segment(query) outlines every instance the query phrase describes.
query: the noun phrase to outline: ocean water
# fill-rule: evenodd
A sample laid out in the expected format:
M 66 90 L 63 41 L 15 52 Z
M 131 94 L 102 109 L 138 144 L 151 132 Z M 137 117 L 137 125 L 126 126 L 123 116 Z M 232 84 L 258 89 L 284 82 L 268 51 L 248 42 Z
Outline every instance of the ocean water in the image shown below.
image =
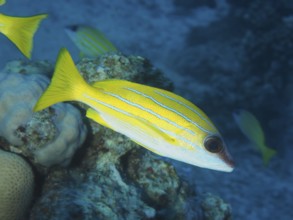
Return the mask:
M 70 51 L 75 61 L 79 61 L 79 51 L 65 33 L 64 28 L 69 25 L 80 24 L 90 25 L 101 29 L 123 54 L 147 57 L 153 65 L 161 70 L 167 78 L 174 82 L 174 91 L 193 102 L 205 111 L 216 125 L 222 134 L 230 152 L 236 163 L 236 169 L 231 173 L 224 173 L 200 168 L 167 159 L 176 169 L 178 176 L 199 194 L 209 192 L 218 196 L 231 206 L 232 218 L 244 220 L 275 219 L 289 220 L 293 218 L 293 162 L 292 136 L 293 108 L 293 37 L 293 5 L 290 0 L 276 1 L 266 1 L 265 5 L 259 0 L 253 2 L 224 0 L 196 1 L 162 0 L 158 1 L 112 0 L 69 0 L 63 1 L 7 0 L 6 4 L 0 7 L 0 12 L 12 16 L 29 16 L 42 13 L 48 13 L 49 17 L 42 22 L 35 36 L 32 61 L 45 60 L 54 63 L 60 48 L 65 47 Z M 260 152 L 241 133 L 233 119 L 232 112 L 240 108 L 246 109 L 254 113 L 262 125 L 266 138 L 266 144 L 278 151 L 267 167 L 263 165 Z M 0 66 L 1 70 L 10 60 L 27 60 L 7 38 L 0 35 Z M 186 219 L 201 219 L 195 215 L 187 214 Z M 167 215 L 161 214 L 159 219 L 169 219 Z M 42 191 L 41 183 L 37 190 Z M 83 219 L 79 216 L 74 219 Z M 40 192 L 35 199 L 39 198 Z

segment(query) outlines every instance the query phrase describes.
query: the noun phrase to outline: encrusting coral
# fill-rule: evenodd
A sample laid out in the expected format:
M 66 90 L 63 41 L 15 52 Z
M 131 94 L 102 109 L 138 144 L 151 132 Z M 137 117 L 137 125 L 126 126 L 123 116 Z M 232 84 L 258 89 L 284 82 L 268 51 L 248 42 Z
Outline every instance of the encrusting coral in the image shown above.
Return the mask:
M 28 213 L 28 209 L 31 203 L 33 197 L 34 185 L 34 175 L 30 166 L 23 158 L 16 154 L 4 151 L 0 149 L 0 220 L 23 220 Z

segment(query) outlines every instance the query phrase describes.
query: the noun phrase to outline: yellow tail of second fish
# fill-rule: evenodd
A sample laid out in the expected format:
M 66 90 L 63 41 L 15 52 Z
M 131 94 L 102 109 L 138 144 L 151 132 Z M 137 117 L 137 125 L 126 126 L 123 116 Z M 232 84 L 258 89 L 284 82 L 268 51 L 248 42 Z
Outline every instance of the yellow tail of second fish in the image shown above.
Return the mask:
M 0 14 L 0 32 L 2 33 L 12 41 L 17 47 L 27 58 L 31 58 L 31 53 L 33 45 L 33 37 L 38 27 L 40 22 L 45 18 L 47 17 L 47 14 L 42 14 L 34 16 L 28 17 L 15 17 L 9 16 L 2 14 Z
M 39 111 L 48 107 L 54 104 L 65 101 L 75 101 L 80 100 L 83 93 L 90 89 L 90 85 L 88 85 L 78 71 L 68 51 L 64 48 L 62 48 L 59 53 L 56 63 L 55 70 L 50 84 L 46 91 L 42 95 L 39 99 L 34 108 L 33 111 Z
M 262 156 L 264 165 L 267 166 L 272 157 L 276 154 L 276 150 L 273 149 L 266 146 L 263 146 L 262 149 Z

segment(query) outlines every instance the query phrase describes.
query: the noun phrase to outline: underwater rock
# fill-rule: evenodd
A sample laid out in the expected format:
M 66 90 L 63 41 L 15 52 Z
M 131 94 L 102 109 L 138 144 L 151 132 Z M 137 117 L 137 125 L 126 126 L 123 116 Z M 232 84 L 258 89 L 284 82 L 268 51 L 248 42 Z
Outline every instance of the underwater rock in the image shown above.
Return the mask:
M 156 212 L 154 208 L 146 204 L 142 199 L 140 189 L 137 188 L 126 179 L 120 163 L 120 157 L 130 150 L 138 146 L 125 137 L 117 133 L 106 128 L 101 127 L 99 130 L 96 129 L 94 134 L 83 153 L 78 154 L 74 161 L 77 167 L 70 170 L 57 170 L 50 173 L 46 181 L 41 198 L 37 202 L 34 207 L 31 214 L 31 219 L 38 219 L 42 220 L 49 219 L 101 219 L 105 220 L 120 219 L 151 219 L 155 216 Z M 45 216 L 42 210 L 47 210 Z
M 138 56 L 126 56 L 122 54 L 118 53 L 112 53 L 100 56 L 95 59 L 84 58 L 77 65 L 79 70 L 85 79 L 89 83 L 110 79 L 122 79 L 144 84 L 156 87 L 165 89 L 171 91 L 174 89 L 172 81 L 165 77 L 163 73 L 159 70 L 153 67 L 153 66 L 148 59 Z
M 37 74 L 44 75 L 48 77 L 52 76 L 54 69 L 53 65 L 47 61 L 37 61 L 37 62 L 18 60 L 14 60 L 16 61 L 11 61 L 6 64 L 4 68 L 1 72 L 15 74 L 13 73 L 28 74 Z
M 186 187 L 179 178 L 173 166 L 170 164 L 161 160 L 143 149 L 138 150 L 132 150 L 126 157 L 125 155 L 123 159 L 127 164 L 125 168 L 129 176 L 144 192 L 147 201 L 149 201 L 158 211 L 158 213 L 163 213 L 162 217 L 170 219 L 184 219 L 185 213 L 184 207 L 186 202 L 187 195 L 186 194 Z
M 41 196 L 36 202 L 31 213 L 31 219 L 45 220 L 54 219 L 101 219 L 105 220 L 122 219 L 132 220 L 143 219 L 166 219 L 175 220 L 186 219 L 186 205 L 188 194 L 188 186 L 178 176 L 173 166 L 139 146 L 126 137 L 96 123 L 86 118 L 90 128 L 90 133 L 86 142 L 73 159 L 71 166 L 65 169 L 59 168 L 51 171 L 45 181 Z M 144 58 L 131 56 L 127 57 L 120 54 L 109 54 L 93 59 L 84 59 L 77 65 L 85 78 L 89 83 L 110 78 L 126 79 L 137 82 L 145 83 L 165 89 L 172 89 L 172 83 L 152 67 Z M 202 210 L 199 203 L 194 209 Z M 78 104 L 83 108 L 88 108 L 82 104 Z
M 202 201 L 201 206 L 203 208 L 204 212 L 204 220 L 231 220 L 232 218 L 231 214 L 231 210 L 230 206 L 226 203 L 220 198 L 209 193 L 207 193 L 204 197 Z
M 92 138 L 82 157 L 80 153 L 75 159 L 77 168 L 73 168 L 69 170 L 57 170 L 50 173 L 46 181 L 41 197 L 36 203 L 31 214 L 31 219 L 38 219 L 42 220 L 49 219 L 101 219 L 105 220 L 120 219 L 134 220 L 139 219 L 153 219 L 157 217 L 164 217 L 168 216 L 169 219 L 183 219 L 184 213 L 184 190 L 180 188 L 181 183 L 173 167 L 169 164 L 149 156 L 150 155 L 131 151 L 140 147 L 125 137 L 106 128 L 101 128 Z M 142 170 L 141 179 L 135 177 L 129 178 L 127 171 L 132 169 L 125 164 L 131 160 L 138 161 L 141 157 L 145 162 L 141 164 L 142 169 L 149 167 L 151 162 L 154 170 L 153 177 L 148 176 L 148 171 Z M 143 172 L 147 172 L 143 179 Z M 146 187 L 148 183 L 152 187 Z M 43 210 L 47 210 L 45 216 Z M 146 150 L 141 149 L 142 152 Z
M 31 213 L 31 219 L 38 219 L 42 220 L 49 219 L 58 219 L 62 220 L 69 219 L 81 219 L 85 220 L 98 219 L 108 220 L 133 219 L 152 219 L 155 215 L 155 209 L 151 207 L 141 200 L 140 191 L 132 185 L 127 183 L 123 178 L 115 165 L 110 162 L 103 161 L 103 169 L 92 170 L 88 170 L 76 169 L 69 172 L 64 171 L 56 171 L 50 174 L 43 189 L 44 192 L 35 205 Z M 46 213 L 42 212 L 46 209 Z
M 51 70 L 50 66 L 46 63 L 40 62 L 32 62 L 28 63 L 22 62 L 10 62 L 5 69 L 8 72 L 0 71 L 0 136 L 6 139 L 9 144 L 6 150 L 10 151 L 14 151 L 21 154 L 31 160 L 38 168 L 43 167 L 49 168 L 53 165 L 68 165 L 76 149 L 81 146 L 85 138 L 87 129 L 83 123 L 79 112 L 76 108 L 69 104 L 58 104 L 41 112 L 33 113 L 32 110 L 37 100 L 49 83 L 49 79 L 43 75 L 37 74 Z
M 28 213 L 28 209 L 31 203 L 33 197 L 34 185 L 34 175 L 30 166 L 24 159 L 16 154 L 4 151 L 0 149 L 0 220 L 23 220 Z

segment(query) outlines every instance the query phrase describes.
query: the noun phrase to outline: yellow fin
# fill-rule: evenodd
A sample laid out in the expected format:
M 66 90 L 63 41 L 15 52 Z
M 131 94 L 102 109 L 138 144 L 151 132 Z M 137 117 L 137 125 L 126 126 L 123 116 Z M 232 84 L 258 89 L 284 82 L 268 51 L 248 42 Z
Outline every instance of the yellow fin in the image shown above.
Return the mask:
M 137 124 L 139 128 L 150 135 L 150 136 L 154 137 L 163 138 L 164 140 L 165 141 L 173 145 L 174 145 L 176 140 L 172 138 L 162 131 L 154 126 L 149 122 L 147 120 L 143 120 L 137 117 L 135 117 L 136 121 L 135 120 L 136 126 Z M 133 141 L 155 153 L 160 154 L 156 152 L 155 151 L 150 149 L 144 145 L 132 139 Z
M 40 98 L 34 107 L 33 111 L 39 111 L 43 109 L 59 102 L 79 100 L 80 95 L 86 90 L 88 86 L 78 71 L 68 51 L 64 48 L 62 48 L 59 53 L 56 64 L 55 70 L 50 85 Z
M 136 119 L 139 125 L 139 127 L 153 135 L 156 135 L 163 138 L 165 141 L 173 145 L 176 140 L 172 138 L 158 128 L 156 127 L 146 120 L 143 120 L 137 117 L 136 118 Z
M 47 14 L 42 14 L 29 17 L 15 17 L 9 16 L 2 14 L 0 14 L 0 22 L 3 26 L 0 26 L 0 32 L 2 33 L 12 41 L 17 47 L 27 58 L 31 58 L 31 53 L 33 45 L 33 38 L 36 31 L 38 27 L 40 22 L 45 18 L 47 17 Z

